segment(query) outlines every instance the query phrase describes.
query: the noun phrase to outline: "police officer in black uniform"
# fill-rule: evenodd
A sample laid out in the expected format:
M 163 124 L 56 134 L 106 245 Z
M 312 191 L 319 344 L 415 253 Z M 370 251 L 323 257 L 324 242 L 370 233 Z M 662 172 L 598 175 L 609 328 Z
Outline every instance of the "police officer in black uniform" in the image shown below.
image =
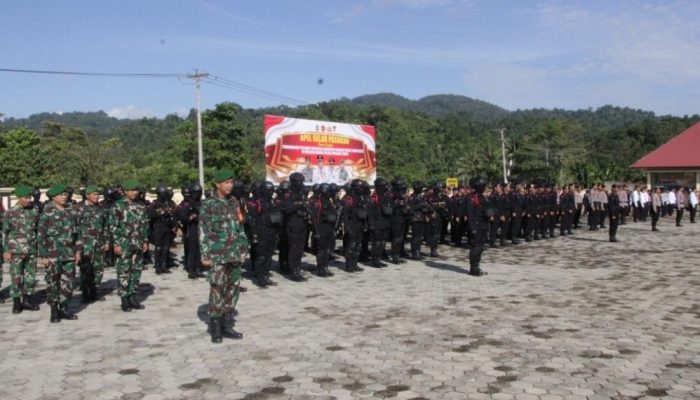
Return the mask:
M 151 242 L 155 245 L 154 256 L 154 262 L 156 274 L 170 273 L 168 266 L 169 251 L 173 233 L 175 226 L 175 216 L 176 208 L 172 200 L 168 200 L 167 188 L 160 184 L 156 189 L 156 200 L 151 203 L 147 210 L 148 215 L 152 225 L 152 235 Z
M 289 246 L 288 238 L 286 230 L 287 219 L 283 211 L 282 215 L 283 217 L 282 226 L 279 233 L 278 250 L 278 262 L 280 273 L 287 276 L 290 272 L 288 264 Z M 284 180 L 277 187 L 274 200 L 276 205 L 282 210 L 284 199 L 290 195 L 290 181 Z
M 318 276 L 323 277 L 329 277 L 335 275 L 328 269 L 335 243 L 335 230 L 340 216 L 335 197 L 328 183 L 321 183 L 318 188 L 317 193 L 311 202 L 312 225 L 313 235 L 316 245 L 316 271 Z
M 249 207 L 251 232 L 255 246 L 256 255 L 254 267 L 255 279 L 254 283 L 260 287 L 265 288 L 278 285 L 270 279 L 271 264 L 279 232 L 283 224 L 283 215 L 277 202 L 273 199 L 274 189 L 274 185 L 268 181 L 264 181 L 257 185 L 255 199 L 251 202 Z
M 375 190 L 370 199 L 371 200 L 368 208 L 369 214 L 369 228 L 372 245 L 371 254 L 371 266 L 377 268 L 382 268 L 388 265 L 381 260 L 384 253 L 386 242 L 390 239 L 391 227 L 391 217 L 394 211 L 392 200 L 388 194 L 389 188 L 388 182 L 383 178 L 379 177 L 374 182 Z
M 423 257 L 420 251 L 421 245 L 425 237 L 426 226 L 432 213 L 432 209 L 426 200 L 424 192 L 425 186 L 420 180 L 413 183 L 413 192 L 409 201 L 409 205 L 411 212 L 411 258 L 415 260 L 422 260 Z
M 404 235 L 410 211 L 406 194 L 407 187 L 404 181 L 397 177 L 392 182 L 392 188 L 389 195 L 393 209 L 393 212 L 390 218 L 391 244 L 391 262 L 395 264 L 406 263 L 402 255 L 404 252 Z
M 290 191 L 282 200 L 282 208 L 285 215 L 285 227 L 288 244 L 288 257 L 287 261 L 290 272 L 290 279 L 297 282 L 302 282 L 308 280 L 302 275 L 301 264 L 306 238 L 308 225 L 310 218 L 309 205 L 306 193 L 304 189 L 304 177 L 301 173 L 295 172 L 290 175 Z
M 368 223 L 368 204 L 364 202 L 364 198 L 362 194 L 362 184 L 360 179 L 353 179 L 348 192 L 343 199 L 343 209 L 342 214 L 345 238 L 345 257 L 346 261 L 345 268 L 345 272 L 361 272 L 364 268 L 358 267 L 358 263 L 362 242 L 362 238 Z
M 188 273 L 188 279 L 194 279 L 203 277 L 199 244 L 199 231 L 198 227 L 199 221 L 199 212 L 201 204 L 202 188 L 199 184 L 196 183 L 188 185 L 183 193 L 185 195 L 182 202 L 178 205 L 177 212 L 177 216 L 181 226 L 183 234 L 184 260 L 184 269 Z
M 511 224 L 510 230 L 511 238 L 511 242 L 514 246 L 520 243 L 518 238 L 520 234 L 524 213 L 525 215 L 525 192 L 522 184 L 519 183 L 515 185 L 515 190 L 510 193 L 511 215 Z
M 474 189 L 467 203 L 467 221 L 472 239 L 469 255 L 470 268 L 469 274 L 473 276 L 480 276 L 488 274 L 480 269 L 481 256 L 486 242 L 489 229 L 489 218 L 496 213 L 487 211 L 486 206 L 486 201 L 483 194 L 486 187 L 486 182 L 481 178 L 477 177 L 470 180 L 470 186 Z

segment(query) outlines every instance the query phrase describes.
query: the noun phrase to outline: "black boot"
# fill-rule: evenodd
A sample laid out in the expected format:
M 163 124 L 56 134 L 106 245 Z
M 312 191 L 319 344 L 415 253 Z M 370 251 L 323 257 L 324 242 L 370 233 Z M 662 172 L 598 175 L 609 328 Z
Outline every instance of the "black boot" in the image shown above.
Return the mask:
M 50 322 L 52 323 L 56 323 L 60 322 L 61 318 L 59 312 L 58 305 L 51 305 L 51 309 Z
M 434 258 L 440 257 L 437 251 L 437 249 L 431 249 L 429 256 L 429 257 Z
M 392 255 L 390 260 L 392 264 L 397 264 L 397 265 L 401 263 L 401 261 L 397 255 Z
M 21 313 L 23 309 L 22 304 L 20 299 L 17 298 L 13 300 L 13 307 L 12 312 L 13 314 L 17 314 Z
M 134 295 L 132 295 L 128 297 L 128 302 L 132 309 L 136 310 L 140 310 L 145 309 L 145 306 L 141 304 L 136 300 Z
M 31 298 L 25 298 L 22 304 L 22 309 L 32 311 L 37 311 L 39 310 L 39 306 L 31 301 Z
M 60 319 L 71 320 L 77 320 L 78 316 L 66 310 L 66 306 L 62 306 L 59 310 L 59 315 Z
M 231 329 L 227 329 L 224 322 L 224 319 L 220 319 L 220 321 L 222 336 L 226 338 L 233 339 L 241 339 L 243 338 L 243 334 L 234 330 L 232 326 Z
M 91 289 L 91 299 L 93 302 L 96 301 L 105 301 L 105 297 L 99 294 L 98 290 L 99 290 L 97 286 L 95 285 L 93 285 Z
M 124 312 L 130 312 L 132 311 L 132 307 L 127 296 L 121 298 L 121 310 Z
M 210 318 L 209 328 L 209 332 L 211 336 L 211 343 L 222 343 L 222 333 L 221 318 Z
M 93 302 L 91 301 L 90 288 L 86 287 L 82 289 L 82 297 L 81 301 L 83 304 L 87 304 Z
M 360 272 L 364 271 L 364 268 L 359 267 L 356 263 L 353 267 L 354 271 L 356 272 Z

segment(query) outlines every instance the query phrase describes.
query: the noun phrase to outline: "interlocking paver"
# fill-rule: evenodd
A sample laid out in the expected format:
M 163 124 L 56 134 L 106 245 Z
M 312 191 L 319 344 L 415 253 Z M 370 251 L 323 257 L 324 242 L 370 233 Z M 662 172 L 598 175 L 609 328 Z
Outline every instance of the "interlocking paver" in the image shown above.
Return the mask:
M 189 398 L 343 399 L 347 398 L 506 399 L 524 400 L 659 397 L 692 398 L 700 393 L 699 363 L 700 331 L 699 316 L 700 256 L 696 250 L 700 227 L 693 223 L 677 229 L 670 220 L 662 220 L 659 233 L 653 236 L 647 224 L 629 224 L 620 228 L 618 244 L 607 243 L 605 232 L 578 231 L 575 236 L 486 251 L 483 262 L 489 276 L 474 279 L 463 273 L 468 267 L 466 249 L 440 248 L 443 257 L 350 275 L 338 269 L 343 258 L 333 263 L 334 278 L 311 277 L 305 284 L 293 283 L 274 273 L 280 285 L 263 291 L 246 282 L 250 290 L 241 297 L 236 326 L 246 338 L 213 346 L 206 331 L 207 283 L 188 280 L 179 269 L 170 275 L 154 275 L 151 268 L 144 272 L 140 291 L 146 310 L 121 313 L 115 291 L 114 270 L 105 272 L 106 301 L 84 306 L 76 295 L 70 306 L 81 319 L 49 325 L 46 305 L 39 311 L 12 315 L 10 304 L 0 305 L 0 341 L 2 345 L 0 398 L 180 399 Z M 307 254 L 304 261 L 313 265 L 313 258 Z

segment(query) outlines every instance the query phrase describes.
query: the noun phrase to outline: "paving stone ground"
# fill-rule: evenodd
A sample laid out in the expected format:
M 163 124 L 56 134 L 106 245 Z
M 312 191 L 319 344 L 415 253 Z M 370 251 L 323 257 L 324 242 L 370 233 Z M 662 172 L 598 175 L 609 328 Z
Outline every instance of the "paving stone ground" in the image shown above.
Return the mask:
M 359 398 L 544 400 L 567 399 L 700 398 L 700 224 L 689 224 L 677 229 L 668 218 L 660 223 L 661 232 L 652 235 L 648 222 L 621 226 L 618 244 L 609 243 L 605 232 L 578 231 L 575 236 L 486 251 L 482 265 L 490 274 L 481 278 L 467 276 L 466 250 L 443 247 L 441 259 L 349 274 L 334 267 L 335 277 L 325 279 L 310 275 L 308 283 L 294 283 L 274 273 L 280 286 L 262 291 L 248 282 L 249 291 L 241 297 L 236 327 L 246 335 L 242 341 L 226 340 L 220 345 L 211 344 L 206 331 L 207 283 L 188 280 L 179 268 L 172 275 L 156 276 L 151 269 L 145 271 L 140 291 L 146 310 L 122 314 L 115 291 L 108 294 L 107 300 L 84 307 L 76 294 L 70 307 L 79 312 L 79 320 L 49 324 L 49 308 L 43 303 L 40 311 L 12 315 L 10 301 L 0 306 L 0 399 L 355 399 Z M 114 288 L 114 270 L 107 270 L 105 289 Z

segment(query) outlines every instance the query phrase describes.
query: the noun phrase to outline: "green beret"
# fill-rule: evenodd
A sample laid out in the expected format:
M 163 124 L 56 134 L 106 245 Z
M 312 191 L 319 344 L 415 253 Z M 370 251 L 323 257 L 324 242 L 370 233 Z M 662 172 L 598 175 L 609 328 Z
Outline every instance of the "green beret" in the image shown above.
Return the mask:
M 125 180 L 122 184 L 122 188 L 126 191 L 138 190 L 140 186 L 141 186 L 139 182 L 133 179 Z
M 15 188 L 14 193 L 16 197 L 26 197 L 31 195 L 33 191 L 31 187 L 24 185 L 20 185 Z
M 94 185 L 88 185 L 85 189 L 85 194 L 98 193 L 100 192 L 98 186 Z
M 47 191 L 47 195 L 50 197 L 54 197 L 58 195 L 67 191 L 67 186 L 64 184 L 55 184 Z
M 234 174 L 233 170 L 227 169 L 219 169 L 221 170 L 217 170 L 214 174 L 214 179 L 216 183 L 219 183 L 233 178 Z

